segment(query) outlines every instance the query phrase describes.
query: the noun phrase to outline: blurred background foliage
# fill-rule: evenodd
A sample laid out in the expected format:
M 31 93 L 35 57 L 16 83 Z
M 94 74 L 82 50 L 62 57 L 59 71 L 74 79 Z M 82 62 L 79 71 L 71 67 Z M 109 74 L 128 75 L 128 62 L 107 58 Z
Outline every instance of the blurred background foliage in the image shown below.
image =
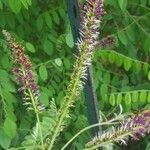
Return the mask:
M 109 118 L 119 104 L 122 104 L 123 110 L 125 112 L 135 111 L 150 104 L 150 20 L 150 0 L 105 0 L 105 9 L 106 13 L 103 19 L 102 25 L 100 29 L 101 33 L 99 39 L 99 43 L 101 39 L 110 36 L 114 37 L 115 41 L 112 47 L 106 46 L 102 48 L 99 44 L 98 46 L 95 52 L 93 64 L 95 85 L 99 103 L 99 110 Z M 66 0 L 45 0 L 0 0 L 0 30 L 5 29 L 11 32 L 26 48 L 26 52 L 29 56 L 33 64 L 37 82 L 40 87 L 41 93 L 41 102 L 47 107 L 49 107 L 49 100 L 54 99 L 58 108 L 63 99 L 66 87 L 69 81 L 69 75 L 73 68 L 74 58 L 73 54 L 75 51 L 73 48 L 74 45 L 66 9 Z M 35 121 L 32 113 L 28 112 L 22 104 L 22 95 L 17 92 L 17 87 L 15 79 L 11 71 L 12 67 L 12 63 L 10 59 L 10 51 L 7 46 L 1 33 L 0 34 L 0 149 L 7 149 L 11 146 L 20 146 L 20 144 L 28 133 L 30 133 Z M 84 103 L 84 93 L 82 93 L 80 99 L 76 105 L 75 109 L 72 110 L 71 119 L 68 123 L 68 128 L 65 129 L 65 133 L 60 140 L 60 146 L 70 139 L 77 131 L 88 125 L 86 107 Z M 132 143 L 125 147 L 115 146 L 114 149 L 119 150 L 150 150 L 149 145 L 150 135 L 140 141 Z M 90 134 L 87 133 L 80 136 L 72 145 L 69 149 L 76 150 L 74 149 L 81 150 L 84 142 L 90 138 Z

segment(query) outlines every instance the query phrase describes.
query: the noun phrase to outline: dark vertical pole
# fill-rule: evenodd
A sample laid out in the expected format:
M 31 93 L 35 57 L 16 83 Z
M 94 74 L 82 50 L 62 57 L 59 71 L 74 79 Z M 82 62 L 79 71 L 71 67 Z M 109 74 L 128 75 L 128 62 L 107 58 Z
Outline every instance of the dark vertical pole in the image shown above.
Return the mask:
M 85 102 L 87 107 L 88 117 L 90 125 L 95 124 L 99 122 L 99 117 L 98 108 L 97 97 L 95 93 L 95 89 L 94 85 L 93 80 L 92 66 L 90 66 L 87 70 L 87 78 L 84 90 L 85 92 Z M 79 37 L 80 18 L 79 8 L 78 5 L 77 0 L 67 0 L 67 5 L 69 18 L 72 30 L 73 37 L 74 39 L 75 44 L 76 42 Z M 94 137 L 99 130 L 99 127 L 92 129 L 92 134 Z
M 78 6 L 77 0 L 67 0 L 68 17 L 69 17 L 71 27 L 74 41 L 76 43 L 77 40 L 80 35 L 79 36 L 80 21 L 79 7 Z

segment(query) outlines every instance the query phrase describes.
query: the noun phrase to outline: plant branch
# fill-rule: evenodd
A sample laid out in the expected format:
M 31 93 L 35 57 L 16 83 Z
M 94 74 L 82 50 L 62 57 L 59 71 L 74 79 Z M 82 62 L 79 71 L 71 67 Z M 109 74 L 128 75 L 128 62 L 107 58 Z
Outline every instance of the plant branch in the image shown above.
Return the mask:
M 42 148 L 42 150 L 45 150 L 44 145 L 42 131 L 40 121 L 38 110 L 37 110 L 34 98 L 32 93 L 30 89 L 28 89 L 29 94 L 31 99 L 34 110 L 34 112 L 35 112 L 38 125 L 39 133 L 40 133 L 40 137 Z
M 81 130 L 70 139 L 61 149 L 61 150 L 65 150 L 66 147 L 74 140 L 81 134 L 86 131 L 92 128 L 99 126 L 108 125 L 117 124 L 120 122 L 113 122 L 117 119 L 113 119 L 111 120 L 106 122 L 94 124 L 85 128 Z

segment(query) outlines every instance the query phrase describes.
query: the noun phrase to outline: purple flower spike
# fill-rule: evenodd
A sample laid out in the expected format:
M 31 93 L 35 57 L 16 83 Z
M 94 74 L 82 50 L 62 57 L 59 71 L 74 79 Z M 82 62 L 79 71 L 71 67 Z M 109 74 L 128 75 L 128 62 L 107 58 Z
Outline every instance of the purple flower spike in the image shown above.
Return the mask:
M 17 80 L 20 87 L 18 90 L 19 91 L 24 93 L 25 95 L 25 105 L 31 103 L 26 101 L 30 99 L 29 97 L 30 93 L 31 92 L 34 98 L 37 108 L 39 111 L 44 109 L 43 105 L 40 104 L 39 99 L 40 93 L 37 84 L 36 84 L 34 76 L 32 70 L 32 66 L 31 62 L 28 57 L 28 56 L 24 54 L 24 47 L 23 47 L 19 44 L 11 37 L 10 33 L 4 30 L 3 29 L 3 33 L 8 43 L 10 48 L 12 49 L 12 53 L 14 61 L 14 65 L 13 72 L 16 77 Z
M 130 119 L 127 123 L 128 125 L 127 126 L 128 130 L 132 130 L 133 125 L 134 127 L 137 126 L 137 129 L 133 131 L 135 132 L 132 133 L 133 136 L 132 137 L 133 140 L 138 140 L 142 137 L 149 131 L 150 127 L 150 110 L 145 110 L 141 113 L 137 114 L 132 117 L 132 119 Z
M 141 111 L 137 114 L 133 114 L 130 118 L 124 120 L 123 123 L 120 124 L 122 125 L 115 128 L 111 128 L 113 129 L 109 131 L 105 131 L 99 135 L 95 137 L 89 142 L 84 146 L 87 148 L 92 149 L 93 147 L 96 148 L 106 146 L 106 144 L 112 144 L 116 142 L 127 145 L 128 136 L 132 138 L 132 140 L 139 140 L 140 138 L 146 136 L 144 135 L 150 131 L 150 111 L 149 109 Z

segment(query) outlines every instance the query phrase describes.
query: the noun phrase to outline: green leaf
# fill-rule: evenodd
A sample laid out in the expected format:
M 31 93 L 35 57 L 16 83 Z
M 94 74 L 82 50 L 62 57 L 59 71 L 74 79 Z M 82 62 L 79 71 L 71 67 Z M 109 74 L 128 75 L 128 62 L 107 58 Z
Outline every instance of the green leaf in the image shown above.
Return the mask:
M 123 63 L 123 58 L 121 56 L 117 55 L 116 54 L 115 62 L 118 67 L 122 67 L 121 66 Z
M 0 130 L 0 146 L 5 149 L 8 149 L 10 146 L 11 142 L 11 138 L 8 137 L 3 130 Z M 11 128 L 11 127 L 10 126 L 10 128 Z
M 115 106 L 115 95 L 113 94 L 111 94 L 109 99 L 109 103 L 113 106 Z
M 41 15 L 37 18 L 36 22 L 36 26 L 38 31 L 41 31 L 43 27 L 44 21 L 43 22 L 43 17 Z
M 43 48 L 44 46 L 44 51 L 49 55 L 51 56 L 53 54 L 54 48 L 53 44 L 48 40 L 47 39 L 44 43 Z
M 13 111 L 11 107 L 13 106 L 7 105 L 6 107 L 7 117 L 8 117 L 15 122 L 17 120 L 15 115 L 14 112 L 14 108 Z
M 41 87 L 42 91 L 49 97 L 53 97 L 53 91 L 52 90 L 45 87 Z
M 56 99 L 56 104 L 59 105 L 60 105 L 64 97 L 64 92 L 62 91 L 61 90 L 58 94 L 57 98 Z
M 51 33 L 49 34 L 48 35 L 48 39 L 55 44 L 58 44 L 57 41 L 58 43 L 56 35 Z
M 140 62 L 134 62 L 132 66 L 132 68 L 136 74 L 140 72 L 142 68 L 142 66 Z
M 132 105 L 131 104 L 131 97 L 130 93 L 126 93 L 128 94 L 125 94 L 125 102 L 126 106 Z
M 47 70 L 45 65 L 41 65 L 39 68 L 39 74 L 42 80 L 45 81 L 47 80 L 48 76 Z
M 58 59 L 55 59 L 55 64 L 56 62 L 57 66 L 60 66 L 58 67 L 62 66 L 62 60 L 60 58 L 56 58 Z
M 118 0 L 119 5 L 122 11 L 125 11 L 127 4 L 127 0 Z
M 150 150 L 150 143 L 148 143 L 145 150 Z
M 74 43 L 72 33 L 71 32 L 67 34 L 65 38 L 66 42 L 67 45 L 71 48 L 75 47 L 74 46 Z
M 133 109 L 137 109 L 139 104 L 138 102 L 139 100 L 139 93 L 136 91 L 132 93 L 132 107 Z
M 102 99 L 103 102 L 107 103 L 108 101 L 108 85 L 104 83 L 104 84 L 101 85 L 100 90 L 100 95 Z
M 6 89 L 3 89 L 2 91 L 4 98 L 9 106 L 11 104 L 13 103 L 16 103 L 17 101 L 16 97 Z
M 146 63 L 144 63 L 143 66 L 143 70 L 145 75 L 147 75 L 149 70 L 149 65 Z
M 11 64 L 10 64 L 8 55 L 3 55 L 5 56 L 1 57 L 1 63 L 4 69 L 9 69 L 7 68 L 11 67 Z
M 25 44 L 28 51 L 33 52 L 31 53 L 35 53 L 35 48 L 31 43 L 27 42 L 25 43 L 27 44 Z
M 101 85 L 100 90 L 100 94 L 101 96 L 108 93 L 108 85 L 104 83 L 104 84 Z
M 2 81 L 1 84 L 4 89 L 10 92 L 16 92 L 16 89 L 14 85 L 9 78 L 7 79 Z
M 110 73 L 104 73 L 104 75 L 103 79 L 106 84 L 109 84 L 110 83 L 110 79 L 111 79 Z
M 58 15 L 56 11 L 53 11 L 52 16 L 53 14 L 53 20 L 58 26 L 60 24 L 60 20 Z
M 6 81 L 10 78 L 8 78 L 8 73 L 4 70 L 0 69 L 0 83 L 4 81 Z
M 29 6 L 30 5 L 31 7 L 32 4 L 32 0 L 26 0 Z
M 27 0 L 21 0 L 21 2 L 26 9 L 28 9 L 28 4 Z
M 7 137 L 14 138 L 16 135 L 16 130 L 17 128 L 16 123 L 9 118 L 5 118 L 7 119 L 4 121 L 4 132 L 9 136 Z
M 69 59 L 65 58 L 64 59 L 64 63 L 65 69 L 70 70 L 71 66 L 71 63 Z
M 45 105 L 45 106 L 49 106 L 49 99 L 47 94 L 43 92 L 41 92 L 40 97 L 40 99 L 41 103 Z
M 44 12 L 44 14 L 45 21 L 47 25 L 51 30 L 53 23 L 52 25 L 52 20 L 50 15 L 47 11 L 45 14 Z
M 121 31 L 122 32 L 118 32 L 118 37 L 122 44 L 126 46 L 128 42 L 125 32 Z
M 128 70 L 130 69 L 132 65 L 132 61 L 128 59 L 124 59 L 124 68 L 126 71 L 130 71 Z
M 13 12 L 17 14 L 18 13 L 20 12 L 21 6 L 21 2 L 18 0 L 8 0 L 9 5 Z
M 115 61 L 115 54 L 112 52 L 110 52 L 109 57 L 109 61 L 112 65 Z
M 118 105 L 121 104 L 123 98 L 122 93 L 119 93 L 117 96 L 116 104 Z
M 146 102 L 147 96 L 147 92 L 146 91 L 142 91 L 140 94 L 139 98 L 140 102 L 140 105 L 144 105 Z
M 64 7 L 60 7 L 58 11 L 60 16 L 61 16 L 62 19 L 65 19 L 66 13 L 64 9 L 62 8 Z
M 0 8 L 2 11 L 3 8 L 3 4 L 1 0 L 0 2 Z
M 103 60 L 106 61 L 104 60 L 108 59 L 108 53 L 105 51 L 100 51 L 100 55 Z
M 131 25 L 127 28 L 126 32 L 128 37 L 131 42 L 134 42 L 135 40 L 135 34 L 134 29 L 135 29 L 133 25 L 131 27 Z

